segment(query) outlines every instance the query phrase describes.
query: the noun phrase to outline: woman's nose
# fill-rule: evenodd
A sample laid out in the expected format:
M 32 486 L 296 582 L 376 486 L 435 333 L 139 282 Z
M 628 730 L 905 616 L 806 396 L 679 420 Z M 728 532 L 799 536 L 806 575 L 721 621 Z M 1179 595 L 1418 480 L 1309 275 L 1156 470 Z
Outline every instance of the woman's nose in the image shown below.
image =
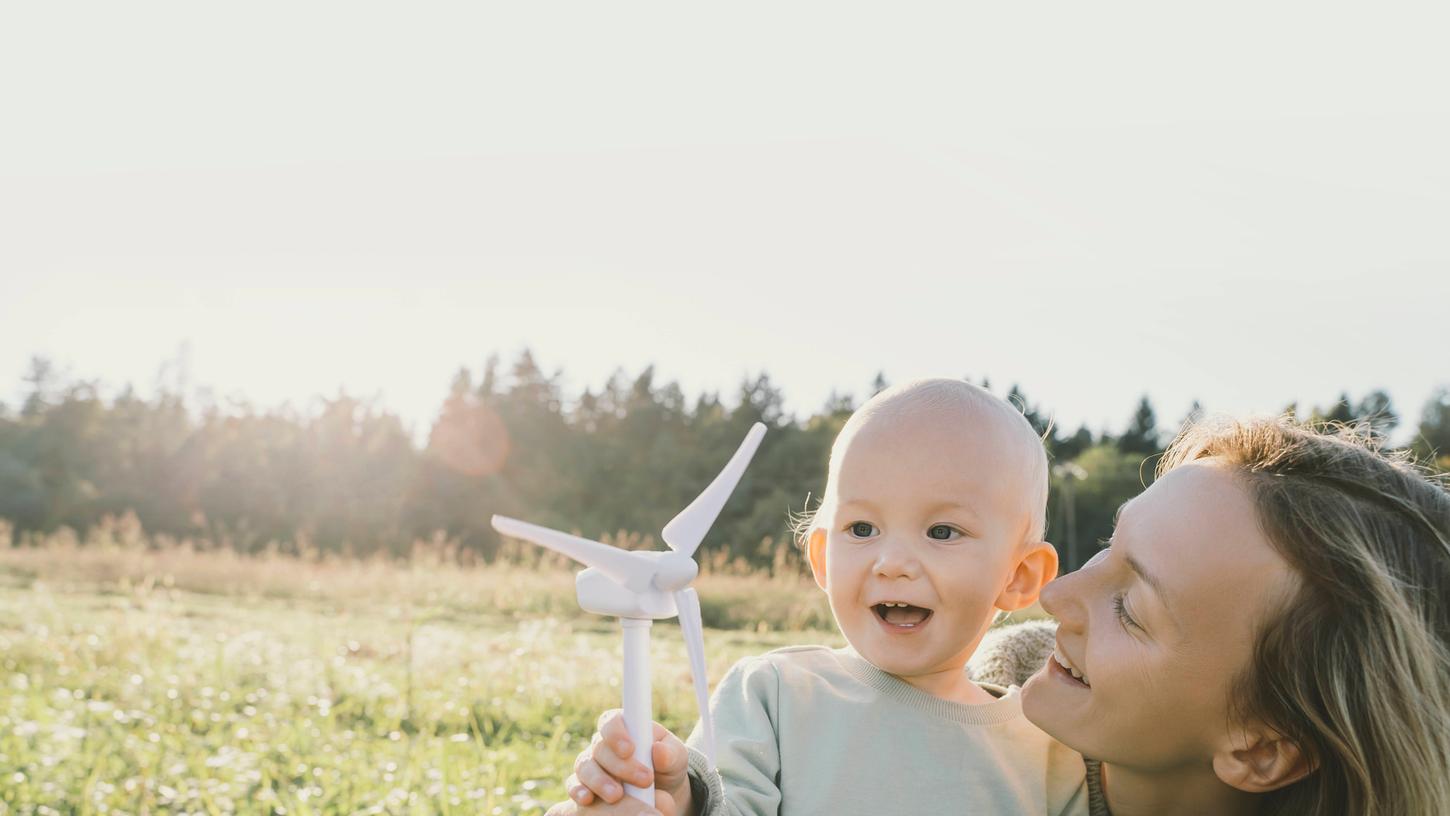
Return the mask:
M 1043 609 L 1058 620 L 1060 628 L 1078 631 L 1086 624 L 1085 608 L 1082 599 L 1086 575 L 1080 570 L 1049 581 L 1043 588 L 1038 599 Z

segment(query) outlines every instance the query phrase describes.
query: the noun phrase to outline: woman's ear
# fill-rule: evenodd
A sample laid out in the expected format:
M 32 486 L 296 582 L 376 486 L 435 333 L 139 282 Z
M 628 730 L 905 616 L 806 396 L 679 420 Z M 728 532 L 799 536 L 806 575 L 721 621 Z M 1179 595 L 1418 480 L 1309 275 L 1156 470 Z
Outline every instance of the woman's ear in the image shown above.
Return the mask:
M 1234 788 L 1251 793 L 1263 793 L 1282 788 L 1299 781 L 1314 771 L 1315 766 L 1296 743 L 1264 725 L 1256 723 L 1241 730 L 1228 738 L 1223 746 L 1213 757 L 1213 769 L 1220 780 Z
M 818 527 L 810 530 L 807 540 L 807 556 L 816 583 L 823 590 L 827 590 L 826 553 L 826 530 Z
M 1036 602 L 1043 587 L 1057 575 L 1058 557 L 1055 548 L 1045 542 L 1038 542 L 1027 546 L 1025 553 L 1019 561 L 1003 590 L 996 599 L 995 606 L 999 609 L 1009 612 L 1025 608 Z

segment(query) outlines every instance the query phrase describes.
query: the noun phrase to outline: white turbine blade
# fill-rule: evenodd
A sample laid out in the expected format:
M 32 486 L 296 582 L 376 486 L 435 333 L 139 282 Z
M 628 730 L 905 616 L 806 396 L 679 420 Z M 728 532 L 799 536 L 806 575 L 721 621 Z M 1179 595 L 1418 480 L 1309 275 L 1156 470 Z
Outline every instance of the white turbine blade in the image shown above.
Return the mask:
M 662 537 L 671 548 L 686 555 L 692 556 L 703 538 L 715 521 L 754 455 L 766 430 L 764 423 L 755 423 L 739 447 L 724 468 L 696 499 L 668 523 L 662 531 Z
M 711 769 L 715 769 L 715 738 L 712 715 L 710 710 L 708 684 L 703 638 L 703 627 L 698 596 L 695 590 L 688 587 L 674 593 L 681 628 L 691 666 L 700 717 L 704 749 Z
M 650 585 L 656 569 L 652 559 L 616 547 L 503 516 L 494 515 L 491 521 L 494 528 L 503 535 L 528 541 L 560 553 L 590 567 L 597 569 L 613 581 L 636 591 L 642 591 Z

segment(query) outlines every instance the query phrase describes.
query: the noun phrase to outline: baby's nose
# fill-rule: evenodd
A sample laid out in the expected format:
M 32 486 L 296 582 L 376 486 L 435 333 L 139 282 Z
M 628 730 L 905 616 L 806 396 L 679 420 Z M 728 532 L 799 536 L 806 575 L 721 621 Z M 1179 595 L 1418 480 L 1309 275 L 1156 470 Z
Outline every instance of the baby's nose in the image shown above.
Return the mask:
M 902 542 L 885 541 L 881 546 L 874 564 L 875 572 L 882 577 L 914 577 L 919 570 L 919 565 L 913 549 L 909 544 Z

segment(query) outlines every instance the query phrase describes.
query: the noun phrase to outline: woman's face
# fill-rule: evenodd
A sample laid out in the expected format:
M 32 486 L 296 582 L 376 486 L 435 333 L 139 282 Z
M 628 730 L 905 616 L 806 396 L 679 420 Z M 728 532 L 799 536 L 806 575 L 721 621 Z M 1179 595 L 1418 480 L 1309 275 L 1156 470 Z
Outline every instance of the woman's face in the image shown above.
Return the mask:
M 1232 682 L 1249 662 L 1257 624 L 1276 611 L 1296 579 L 1259 529 L 1251 498 L 1230 468 L 1212 459 L 1177 467 L 1121 509 L 1111 545 L 1078 571 L 1048 583 L 1041 595 L 1042 606 L 1059 620 L 1056 655 L 1023 687 L 1024 714 L 1049 734 L 1087 756 L 1128 767 L 1163 770 L 1205 762 L 1228 743 L 1230 731 L 1229 695 Z M 1082 675 L 1081 682 L 1059 664 L 1060 659 Z

